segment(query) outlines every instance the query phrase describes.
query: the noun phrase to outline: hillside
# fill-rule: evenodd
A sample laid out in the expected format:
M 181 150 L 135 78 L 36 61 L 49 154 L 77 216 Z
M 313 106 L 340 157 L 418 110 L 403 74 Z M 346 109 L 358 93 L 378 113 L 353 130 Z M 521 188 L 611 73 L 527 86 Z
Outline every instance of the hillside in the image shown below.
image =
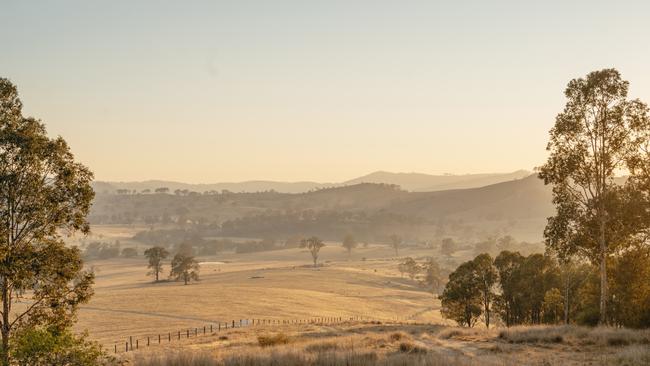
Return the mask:
M 530 175 L 530 172 L 523 170 L 520 170 L 510 173 L 476 174 L 456 175 L 447 174 L 445 175 L 433 175 L 417 173 L 395 173 L 380 171 L 376 172 L 344 182 L 348 185 L 362 183 L 381 183 L 399 185 L 403 190 L 418 192 L 424 192 L 445 190 L 458 189 L 475 188 L 497 183 L 509 181 L 522 178 Z
M 539 241 L 546 218 L 553 213 L 550 190 L 535 175 L 524 178 L 478 188 L 425 192 L 408 192 L 391 185 L 363 183 L 295 194 L 272 192 L 247 193 L 173 194 L 97 194 L 91 214 L 91 222 L 95 224 L 134 224 L 171 225 L 188 223 L 211 229 L 212 235 L 285 238 L 298 233 L 319 235 L 329 239 L 336 239 L 348 232 L 366 240 L 384 241 L 394 232 L 414 241 L 425 240 L 442 235 L 466 236 L 471 235 L 478 237 L 506 232 L 516 234 L 523 240 Z
M 122 189 L 139 192 L 146 190 L 153 191 L 158 188 L 166 186 L 172 193 L 176 190 L 184 190 L 202 193 L 212 191 L 220 192 L 224 190 L 238 193 L 245 192 L 253 192 L 274 191 L 284 193 L 302 193 L 317 189 L 355 185 L 361 183 L 380 183 L 400 186 L 405 191 L 433 191 L 454 189 L 473 188 L 520 178 L 528 176 L 531 172 L 520 170 L 510 173 L 451 175 L 433 175 L 417 173 L 394 173 L 380 171 L 339 183 L 323 183 L 307 181 L 299 182 L 285 182 L 261 180 L 238 182 L 226 182 L 210 184 L 192 184 L 179 182 L 159 180 L 151 180 L 139 182 L 117 182 L 97 181 L 93 183 L 96 192 L 105 194 L 114 193 L 118 190 Z

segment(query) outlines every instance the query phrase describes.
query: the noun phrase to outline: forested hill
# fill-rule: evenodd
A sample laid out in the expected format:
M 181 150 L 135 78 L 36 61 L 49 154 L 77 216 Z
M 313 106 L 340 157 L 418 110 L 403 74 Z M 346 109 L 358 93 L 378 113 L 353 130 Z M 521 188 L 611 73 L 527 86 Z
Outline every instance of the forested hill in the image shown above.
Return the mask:
M 336 238 L 348 231 L 370 240 L 395 232 L 418 239 L 445 234 L 478 236 L 507 232 L 527 240 L 540 239 L 545 220 L 553 212 L 550 190 L 534 175 L 524 178 L 478 188 L 425 192 L 406 192 L 395 185 L 364 183 L 295 194 L 272 192 L 244 193 L 221 192 L 193 193 L 105 194 L 98 192 L 90 217 L 93 224 L 146 224 L 154 226 L 197 226 L 210 229 L 220 234 L 232 236 L 261 237 L 265 236 L 282 237 L 298 233 L 322 235 L 326 238 Z
M 454 189 L 475 188 L 525 177 L 531 174 L 523 169 L 509 173 L 474 174 L 456 175 L 447 174 L 443 175 L 434 175 L 418 173 L 396 173 L 380 171 L 342 182 L 334 183 L 313 182 L 309 181 L 297 182 L 288 182 L 261 180 L 238 182 L 231 182 L 208 184 L 191 184 L 179 182 L 156 180 L 151 180 L 139 182 L 115 182 L 97 181 L 93 183 L 96 193 L 116 193 L 116 191 L 134 193 L 149 193 L 154 192 L 158 189 L 166 189 L 169 193 L 180 192 L 197 192 L 201 193 L 213 191 L 221 192 L 223 190 L 234 192 L 246 192 L 275 191 L 285 193 L 302 193 L 317 189 L 348 186 L 363 183 L 379 183 L 397 185 L 407 191 L 415 191 L 424 192 Z

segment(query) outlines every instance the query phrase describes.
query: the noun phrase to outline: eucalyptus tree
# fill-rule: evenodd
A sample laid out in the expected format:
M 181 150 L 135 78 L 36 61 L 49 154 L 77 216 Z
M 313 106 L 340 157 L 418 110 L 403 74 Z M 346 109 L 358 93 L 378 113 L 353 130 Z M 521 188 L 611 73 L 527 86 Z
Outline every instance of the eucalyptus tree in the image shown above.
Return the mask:
M 86 219 L 94 194 L 90 184 L 94 176 L 89 169 L 76 161 L 64 139 L 48 137 L 44 124 L 37 119 L 22 116 L 22 105 L 15 86 L 8 80 L 0 78 L 0 293 L 2 304 L 0 311 L 0 332 L 2 339 L 2 365 L 11 365 L 12 336 L 17 329 L 35 329 L 41 327 L 64 330 L 73 323 L 78 305 L 87 301 L 92 294 L 93 274 L 84 270 L 79 249 L 64 245 L 63 237 L 77 232 L 89 233 L 89 225 Z M 14 307 L 17 301 L 23 302 L 22 306 Z
M 540 176 L 545 183 L 553 185 L 553 201 L 557 210 L 556 216 L 549 218 L 544 234 L 547 246 L 564 256 L 581 255 L 599 267 L 600 287 L 599 307 L 601 324 L 607 323 L 608 276 L 607 269 L 608 257 L 628 244 L 631 231 L 626 218 L 635 200 L 626 199 L 633 196 L 626 192 L 627 185 L 618 184 L 615 179 L 617 174 L 632 173 L 632 181 L 636 172 L 633 163 L 640 161 L 639 156 L 642 146 L 647 145 L 648 107 L 641 101 L 628 99 L 628 82 L 622 79 L 619 72 L 613 68 L 589 73 L 586 77 L 570 81 L 565 91 L 567 100 L 565 108 L 556 118 L 547 148 L 550 154 L 548 160 L 540 169 Z
M 320 249 L 325 246 L 324 242 L 320 238 L 313 236 L 313 237 L 302 239 L 300 243 L 300 248 L 307 248 L 312 256 L 314 268 L 317 266 L 317 262 L 319 255 Z
M 164 248 L 159 246 L 155 246 L 145 250 L 144 253 L 148 260 L 148 267 L 151 271 L 146 275 L 154 275 L 155 279 L 155 283 L 159 281 L 159 275 L 162 271 L 162 261 L 169 256 L 169 252 Z

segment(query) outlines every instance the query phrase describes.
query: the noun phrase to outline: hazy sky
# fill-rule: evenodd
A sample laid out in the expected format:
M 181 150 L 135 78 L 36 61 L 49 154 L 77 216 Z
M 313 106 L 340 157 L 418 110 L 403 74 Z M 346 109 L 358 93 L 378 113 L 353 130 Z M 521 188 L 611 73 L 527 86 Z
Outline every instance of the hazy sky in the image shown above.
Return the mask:
M 377 170 L 436 173 L 502 172 L 536 167 L 544 161 L 547 134 L 564 103 L 563 91 L 567 81 L 596 69 L 616 66 L 631 83 L 631 96 L 650 101 L 650 2 L 600 1 L 306 1 L 86 1 L 32 1 L 0 0 L 0 75 L 17 83 L 27 114 L 43 119 L 51 134 L 66 137 L 77 157 L 94 171 L 98 180 L 170 179 L 197 183 L 254 179 L 339 181 Z

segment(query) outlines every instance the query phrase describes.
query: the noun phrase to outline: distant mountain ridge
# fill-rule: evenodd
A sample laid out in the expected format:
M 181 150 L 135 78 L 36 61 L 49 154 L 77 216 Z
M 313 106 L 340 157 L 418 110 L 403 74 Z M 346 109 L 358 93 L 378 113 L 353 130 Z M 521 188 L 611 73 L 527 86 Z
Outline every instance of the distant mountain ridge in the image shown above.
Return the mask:
M 380 183 L 396 185 L 407 191 L 418 192 L 426 192 L 455 189 L 475 188 L 522 178 L 528 176 L 532 173 L 524 170 L 508 173 L 469 174 L 461 175 L 434 175 L 419 173 L 396 173 L 380 171 L 339 183 L 323 183 L 307 181 L 297 182 L 286 182 L 259 180 L 239 182 L 226 182 L 210 184 L 194 184 L 179 182 L 159 180 L 151 180 L 139 182 L 119 182 L 97 181 L 93 182 L 93 187 L 97 193 L 114 193 L 119 189 L 125 189 L 140 192 L 146 189 L 153 190 L 160 187 L 166 187 L 172 192 L 178 189 L 200 192 L 228 190 L 234 192 L 258 192 L 271 190 L 283 193 L 302 193 L 317 189 L 353 185 L 361 183 Z

